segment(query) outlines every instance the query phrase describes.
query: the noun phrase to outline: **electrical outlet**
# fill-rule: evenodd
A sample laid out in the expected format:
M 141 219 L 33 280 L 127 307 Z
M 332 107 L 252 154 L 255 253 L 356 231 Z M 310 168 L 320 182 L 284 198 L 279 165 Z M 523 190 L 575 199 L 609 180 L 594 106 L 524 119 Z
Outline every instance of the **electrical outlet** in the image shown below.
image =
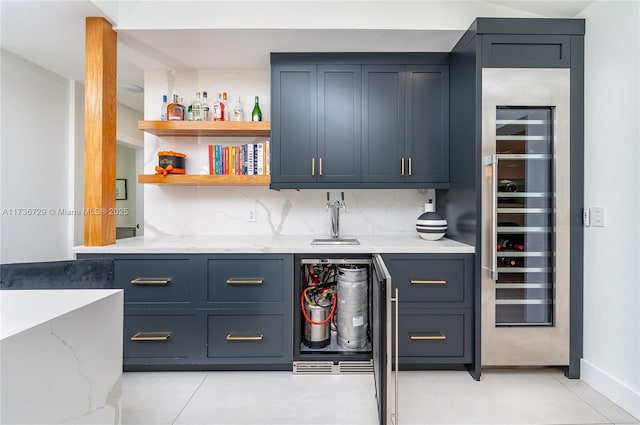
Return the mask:
M 257 215 L 256 208 L 254 207 L 250 208 L 249 209 L 247 219 L 248 222 L 255 222 L 257 217 Z

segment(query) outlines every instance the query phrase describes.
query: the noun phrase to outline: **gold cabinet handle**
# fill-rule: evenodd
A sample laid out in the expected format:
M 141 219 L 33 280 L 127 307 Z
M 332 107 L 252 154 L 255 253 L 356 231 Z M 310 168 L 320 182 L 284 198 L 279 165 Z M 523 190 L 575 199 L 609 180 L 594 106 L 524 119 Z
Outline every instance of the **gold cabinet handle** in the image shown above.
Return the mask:
M 315 176 L 315 158 L 312 158 L 312 165 L 311 163 L 312 167 L 310 168 L 312 168 L 311 173 L 312 176 Z
M 172 278 L 159 278 L 155 277 L 157 278 L 137 278 L 131 281 L 130 283 L 134 285 L 146 285 L 165 286 L 169 284 L 171 282 Z
M 447 340 L 446 335 L 439 333 L 440 334 L 436 334 L 416 335 L 410 335 L 410 339 L 413 340 L 426 340 L 430 341 L 437 340 Z
M 262 335 L 264 334 L 254 335 L 234 335 L 231 333 L 226 336 L 226 340 L 229 341 L 262 341 L 264 336 Z
M 417 280 L 411 279 L 409 284 L 416 285 L 420 284 L 437 285 L 444 285 L 448 282 L 445 280 Z
M 262 285 L 264 281 L 264 278 L 245 278 L 247 279 L 239 278 L 230 278 L 225 282 L 229 285 Z
M 411 176 L 412 174 L 412 159 L 410 156 L 408 159 L 408 175 Z
M 405 163 L 404 158 L 401 158 L 401 175 L 404 176 L 405 174 Z
M 322 157 L 320 157 L 319 160 L 319 176 L 322 176 L 323 174 L 322 161 Z
M 171 337 L 171 332 L 138 332 L 134 335 L 130 337 L 130 341 L 166 341 Z

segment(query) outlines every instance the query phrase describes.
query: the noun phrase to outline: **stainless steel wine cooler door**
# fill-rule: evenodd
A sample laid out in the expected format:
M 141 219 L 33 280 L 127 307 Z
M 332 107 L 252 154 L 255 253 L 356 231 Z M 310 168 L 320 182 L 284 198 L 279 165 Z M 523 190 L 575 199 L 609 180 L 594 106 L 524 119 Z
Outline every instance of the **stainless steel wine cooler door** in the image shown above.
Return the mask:
M 482 189 L 483 209 L 482 261 L 483 268 L 482 297 L 482 364 L 489 366 L 534 365 L 569 365 L 569 154 L 569 69 L 483 69 L 483 164 L 485 170 Z
M 393 387 L 391 357 L 392 350 L 391 343 L 392 332 L 391 327 L 391 277 L 380 255 L 376 253 L 373 257 L 372 296 L 373 311 L 372 342 L 373 348 L 374 378 L 378 408 L 379 425 L 397 425 L 397 370 L 395 378 L 396 387 Z

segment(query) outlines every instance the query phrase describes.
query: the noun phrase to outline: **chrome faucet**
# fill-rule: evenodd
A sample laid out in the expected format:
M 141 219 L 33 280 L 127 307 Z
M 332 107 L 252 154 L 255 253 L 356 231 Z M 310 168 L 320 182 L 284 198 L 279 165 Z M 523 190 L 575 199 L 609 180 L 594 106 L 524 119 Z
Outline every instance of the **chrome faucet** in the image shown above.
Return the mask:
M 346 212 L 346 205 L 344 202 L 344 192 L 341 192 L 341 200 L 330 200 L 330 194 L 331 193 L 327 192 L 327 201 L 326 208 L 330 211 L 331 223 L 331 239 L 336 240 L 340 238 L 339 219 L 340 208 L 343 208 Z

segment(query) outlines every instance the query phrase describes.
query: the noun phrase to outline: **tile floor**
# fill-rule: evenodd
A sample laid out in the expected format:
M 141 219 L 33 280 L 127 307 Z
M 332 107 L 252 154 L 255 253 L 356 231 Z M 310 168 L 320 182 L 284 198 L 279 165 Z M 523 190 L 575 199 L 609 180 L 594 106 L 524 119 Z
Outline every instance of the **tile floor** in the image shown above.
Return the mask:
M 372 374 L 314 375 L 295 375 L 290 372 L 128 372 L 123 375 L 122 424 L 176 425 L 235 424 L 284 424 L 373 425 L 378 423 Z M 591 424 L 640 424 L 638 420 L 581 381 L 567 379 L 556 369 L 485 370 L 481 382 L 474 381 L 466 372 L 450 371 L 401 371 L 399 384 L 399 425 L 460 424 Z

